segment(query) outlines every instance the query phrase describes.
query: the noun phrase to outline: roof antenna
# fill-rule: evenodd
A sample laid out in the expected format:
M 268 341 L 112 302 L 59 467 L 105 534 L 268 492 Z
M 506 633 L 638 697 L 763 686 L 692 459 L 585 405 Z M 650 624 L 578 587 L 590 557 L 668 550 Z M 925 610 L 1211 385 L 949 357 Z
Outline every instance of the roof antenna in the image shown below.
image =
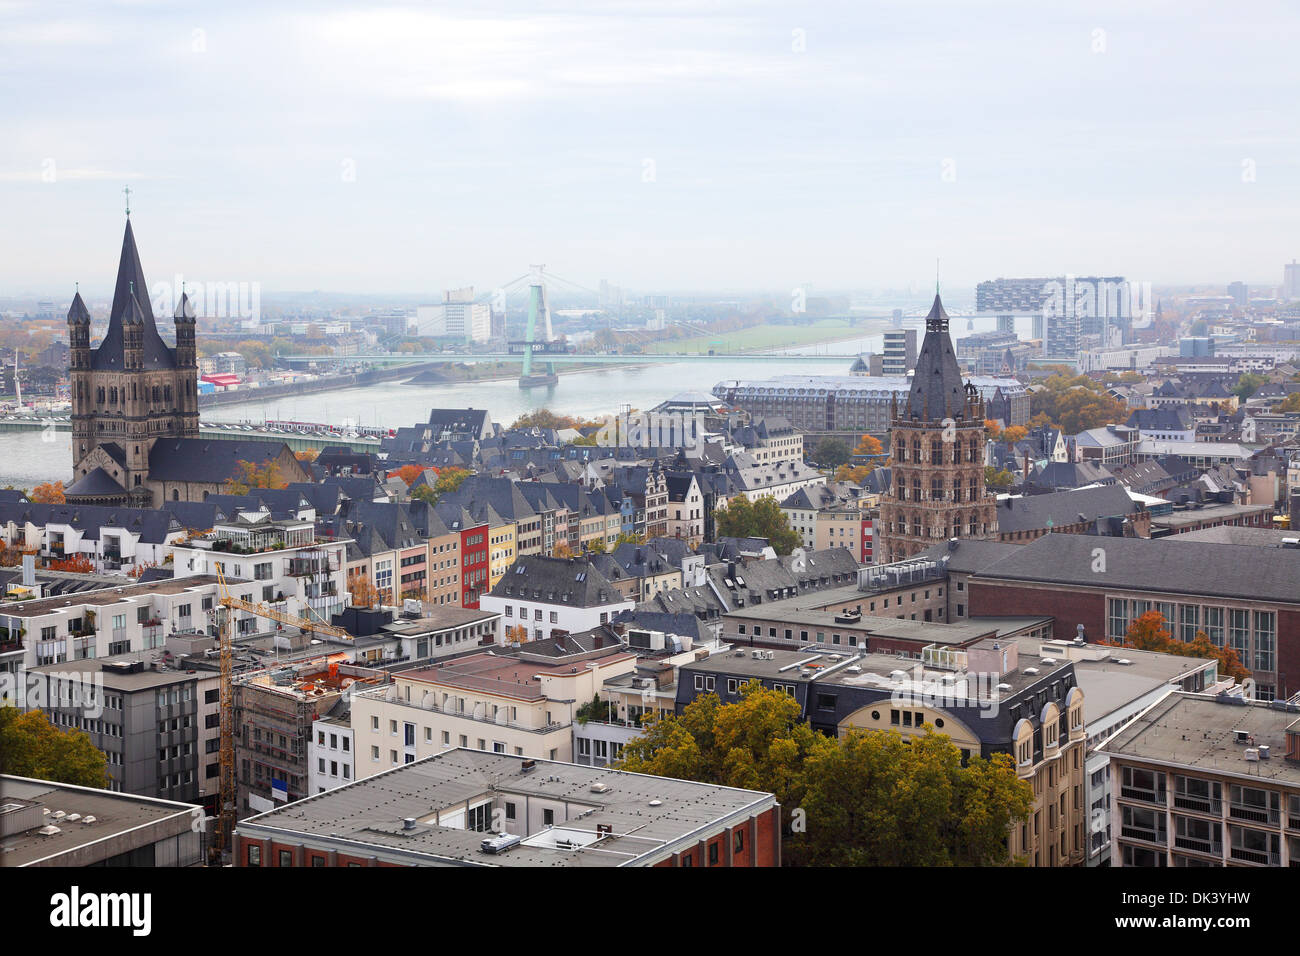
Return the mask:
M 938 296 L 940 291 L 939 276 L 939 264 L 940 262 L 939 257 L 936 257 L 936 296 Z

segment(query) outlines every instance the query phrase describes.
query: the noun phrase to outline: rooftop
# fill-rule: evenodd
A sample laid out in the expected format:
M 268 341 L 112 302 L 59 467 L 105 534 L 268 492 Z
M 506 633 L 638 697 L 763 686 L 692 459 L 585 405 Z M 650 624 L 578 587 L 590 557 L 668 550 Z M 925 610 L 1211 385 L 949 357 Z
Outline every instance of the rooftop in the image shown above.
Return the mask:
M 5 775 L 0 777 L 0 868 L 28 866 L 96 842 L 117 839 L 128 840 L 118 852 L 141 845 L 128 837 L 130 831 L 175 817 L 184 818 L 183 828 L 189 831 L 191 818 L 198 808 L 182 803 L 42 780 Z M 55 826 L 59 832 L 46 835 L 38 832 L 47 826 Z M 35 817 L 39 822 L 32 826 L 28 817 Z M 43 809 L 38 813 L 32 810 L 33 805 Z
M 653 863 L 698 842 L 700 830 L 740 822 L 775 805 L 770 794 L 721 786 L 457 748 L 249 818 L 238 824 L 238 833 L 255 838 L 282 832 L 315 845 L 411 865 L 433 865 L 449 862 L 488 866 L 621 866 Z M 556 806 L 557 826 L 520 834 L 524 841 L 503 852 L 489 855 L 480 845 L 493 834 L 464 829 L 464 809 L 485 801 L 497 810 L 507 801 L 522 803 L 532 798 Z
M 1300 730 L 1300 706 L 1276 702 L 1248 701 L 1204 695 L 1177 693 L 1158 703 L 1101 746 L 1098 751 L 1118 757 L 1128 757 L 1193 768 L 1201 771 L 1268 780 L 1300 789 L 1300 763 L 1285 760 L 1287 729 Z M 1268 759 L 1246 760 L 1246 749 L 1267 745 L 1271 752 Z
M 109 606 L 133 598 L 158 594 L 173 595 L 217 583 L 214 575 L 195 575 L 189 577 L 158 580 L 140 584 L 133 584 L 42 599 L 0 605 L 0 615 L 13 617 L 30 618 L 63 611 L 72 612 L 88 606 L 95 607 Z

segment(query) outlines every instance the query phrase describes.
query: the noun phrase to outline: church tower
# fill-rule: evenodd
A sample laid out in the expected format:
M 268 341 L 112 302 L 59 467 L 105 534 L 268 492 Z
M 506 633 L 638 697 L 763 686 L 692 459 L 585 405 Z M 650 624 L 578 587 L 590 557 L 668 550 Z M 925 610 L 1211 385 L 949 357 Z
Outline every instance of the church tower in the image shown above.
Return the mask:
M 170 348 L 159 335 L 128 213 L 108 327 L 100 346 L 90 349 L 90 317 L 78 292 L 68 313 L 72 402 L 74 483 L 64 492 L 70 502 L 148 506 L 153 503 L 153 491 L 148 485 L 150 452 L 157 439 L 198 437 L 197 375 L 194 308 L 183 295 L 176 311 L 177 348 Z
M 904 407 L 893 407 L 890 440 L 891 462 L 890 489 L 881 501 L 881 561 L 900 561 L 952 538 L 997 539 L 996 499 L 987 492 L 984 479 L 985 403 L 973 383 L 964 383 L 949 333 L 949 320 L 937 292 L 926 322 L 926 331 Z

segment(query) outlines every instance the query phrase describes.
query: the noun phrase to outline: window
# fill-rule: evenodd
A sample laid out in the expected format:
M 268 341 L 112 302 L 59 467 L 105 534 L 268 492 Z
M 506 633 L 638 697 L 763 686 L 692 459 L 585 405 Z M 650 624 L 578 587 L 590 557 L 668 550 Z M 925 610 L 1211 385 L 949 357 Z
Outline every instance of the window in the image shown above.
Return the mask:
M 280 850 L 278 855 L 279 859 L 278 866 L 283 868 L 292 866 L 292 851 L 286 850 Z
M 251 867 L 261 867 L 261 847 L 256 845 L 249 845 L 247 855 L 247 865 Z
M 708 864 L 711 866 L 719 864 L 719 851 L 720 841 L 714 841 L 709 844 L 708 851 Z
M 554 810 L 550 809 L 545 809 L 542 811 L 543 823 L 544 826 L 554 826 Z
M 734 830 L 733 839 L 733 849 L 735 853 L 739 853 L 743 851 L 744 847 L 744 830 L 738 827 Z

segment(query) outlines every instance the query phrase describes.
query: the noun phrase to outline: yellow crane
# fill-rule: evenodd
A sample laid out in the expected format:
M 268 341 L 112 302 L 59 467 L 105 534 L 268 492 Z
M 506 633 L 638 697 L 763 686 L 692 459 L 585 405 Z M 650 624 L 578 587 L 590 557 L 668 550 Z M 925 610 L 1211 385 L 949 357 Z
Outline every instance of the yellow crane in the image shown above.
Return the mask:
M 233 611 L 242 610 L 260 617 L 298 628 L 307 634 L 322 634 L 350 641 L 353 637 L 347 631 L 319 620 L 298 617 L 261 602 L 248 601 L 234 596 L 230 591 L 222 568 L 217 564 L 218 603 L 223 610 L 218 622 L 220 672 L 220 701 L 219 800 L 216 838 L 214 842 L 214 861 L 220 863 L 225 852 L 232 849 L 232 837 L 236 816 L 236 798 L 234 740 L 233 664 L 232 648 Z

